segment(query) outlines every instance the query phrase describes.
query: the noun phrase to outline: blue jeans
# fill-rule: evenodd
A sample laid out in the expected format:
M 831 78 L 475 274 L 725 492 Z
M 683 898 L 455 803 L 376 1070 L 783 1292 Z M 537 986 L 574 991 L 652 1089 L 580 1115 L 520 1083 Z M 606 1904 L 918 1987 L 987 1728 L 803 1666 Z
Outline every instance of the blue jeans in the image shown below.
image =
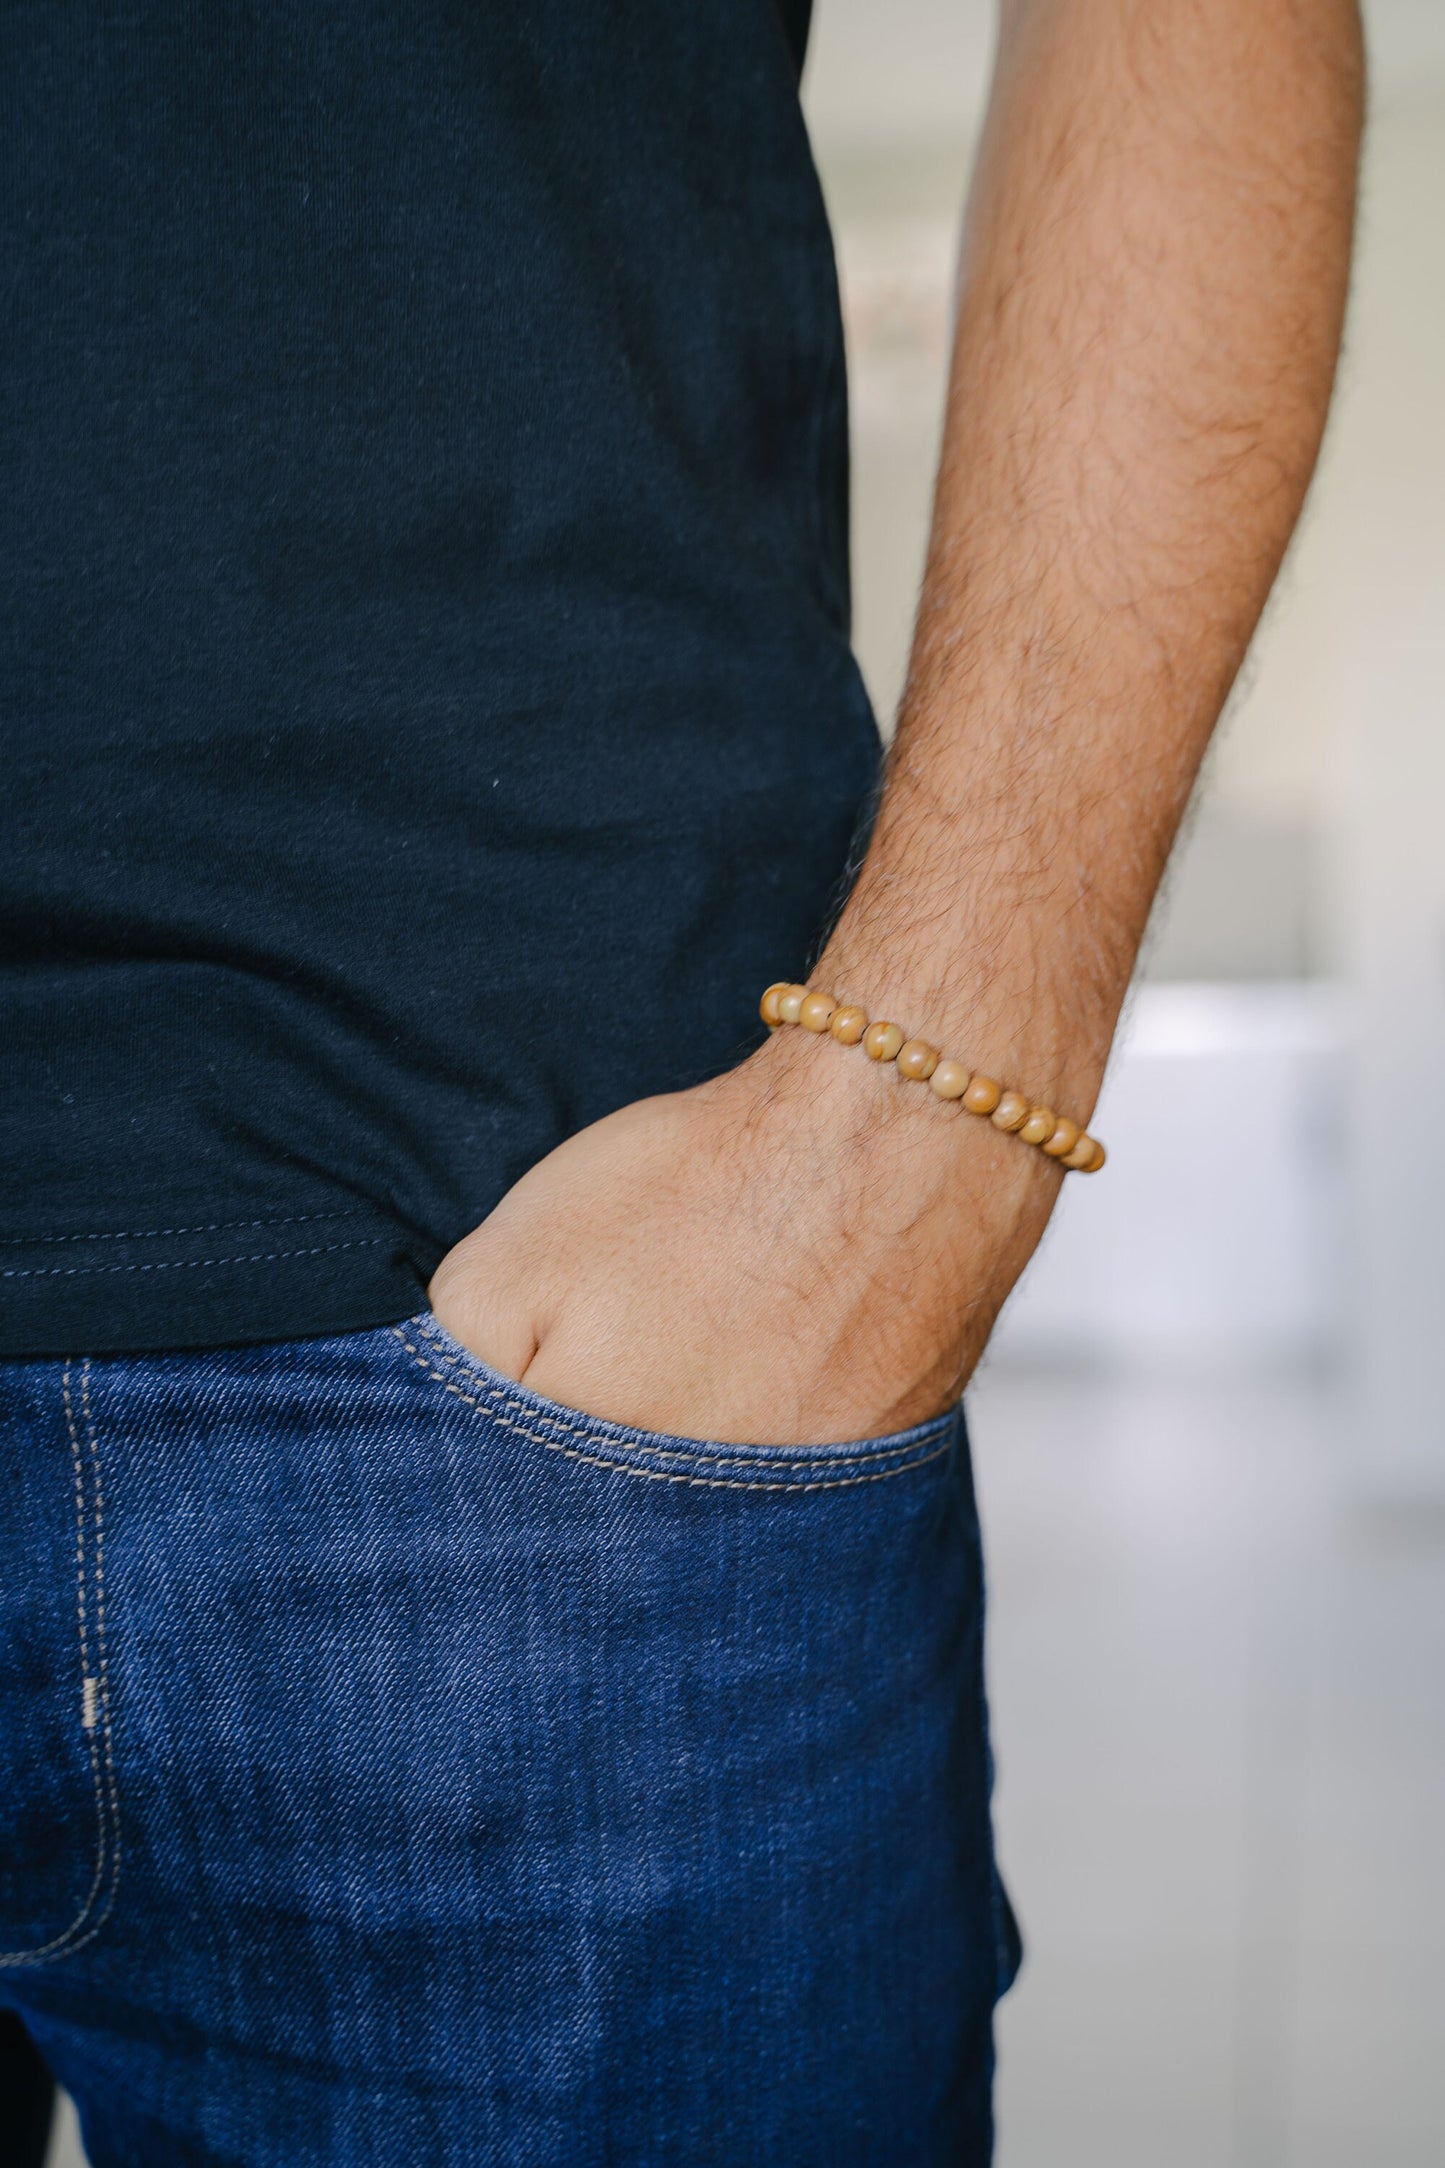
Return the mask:
M 865 1445 L 789 1449 L 711 1445 L 637 1432 L 573 1413 L 497 1376 L 422 1316 L 403 1326 L 264 1349 L 0 1364 L 0 1988 L 78 2103 L 93 2168 L 441 2164 L 815 2168 L 986 2163 L 990 2152 L 991 2012 L 1018 1959 L 990 1843 L 979 1541 L 961 1414 Z

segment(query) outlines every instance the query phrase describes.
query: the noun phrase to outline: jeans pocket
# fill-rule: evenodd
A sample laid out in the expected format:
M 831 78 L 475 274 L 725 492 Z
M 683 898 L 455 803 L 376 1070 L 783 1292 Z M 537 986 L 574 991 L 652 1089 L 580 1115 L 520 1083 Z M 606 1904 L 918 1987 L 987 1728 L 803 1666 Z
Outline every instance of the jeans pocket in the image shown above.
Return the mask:
M 489 1905 L 522 1879 L 547 1891 L 550 1939 L 528 1998 L 527 2049 L 566 2069 L 583 2043 L 629 2033 L 666 2045 L 667 2066 L 702 2097 L 719 2038 L 770 2096 L 803 2099 L 842 2159 L 860 2130 L 915 2130 L 921 2101 L 946 2099 L 960 2069 L 980 2066 L 1004 1961 L 989 1834 L 980 1551 L 960 1412 L 873 1441 L 809 1446 L 741 1445 L 646 1432 L 564 1407 L 496 1373 L 424 1315 L 394 1329 L 384 1381 L 399 1441 L 446 1506 L 427 1581 L 426 1632 L 451 1610 L 461 1646 L 407 1661 L 407 1677 L 464 1679 L 494 1856 L 483 1855 Z
M 652 1432 L 599 1418 L 551 1400 L 495 1370 L 461 1344 L 428 1312 L 391 1329 L 401 1355 L 435 1386 L 497 1428 L 574 1463 L 674 1485 L 767 1492 L 831 1490 L 880 1482 L 938 1462 L 949 1453 L 961 1426 L 957 1409 L 892 1434 L 853 1443 L 781 1446 L 725 1443 Z

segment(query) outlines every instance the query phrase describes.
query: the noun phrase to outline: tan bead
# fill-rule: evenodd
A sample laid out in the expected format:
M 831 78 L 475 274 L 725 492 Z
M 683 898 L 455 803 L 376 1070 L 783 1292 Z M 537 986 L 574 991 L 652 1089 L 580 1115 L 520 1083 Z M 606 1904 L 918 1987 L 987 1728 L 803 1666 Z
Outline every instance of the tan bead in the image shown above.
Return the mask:
M 1021 1128 L 1031 1112 L 1030 1104 L 1025 1096 L 1014 1090 L 1007 1090 L 1003 1094 L 991 1117 L 993 1125 L 1003 1131 L 1012 1132 Z
M 868 1018 L 864 1010 L 854 1005 L 845 1005 L 834 1010 L 828 1029 L 832 1037 L 842 1045 L 856 1045 L 862 1038 L 868 1027 Z
M 895 1058 L 898 1071 L 906 1080 L 924 1082 L 931 1078 L 940 1062 L 939 1050 L 925 1040 L 914 1039 L 906 1042 Z
M 1043 1152 L 1052 1158 L 1062 1159 L 1073 1149 L 1081 1133 L 1077 1124 L 1065 1117 L 1059 1117 L 1052 1135 L 1042 1145 Z
M 867 1027 L 862 1040 L 863 1049 L 870 1059 L 881 1062 L 894 1060 L 904 1044 L 904 1034 L 898 1025 L 878 1020 Z
M 808 993 L 800 1007 L 798 1021 L 803 1028 L 811 1032 L 820 1034 L 827 1031 L 832 1017 L 837 1007 L 835 1000 L 829 993 L 813 991 Z
M 779 999 L 778 1007 L 781 1022 L 787 1024 L 798 1024 L 802 1004 L 808 997 L 808 988 L 797 984 L 793 984 L 786 987 Z
M 970 1083 L 970 1072 L 965 1064 L 953 1058 L 945 1058 L 940 1060 L 930 1079 L 931 1090 L 941 1099 L 952 1101 L 962 1098 Z
M 1001 1087 L 992 1079 L 983 1075 L 975 1075 L 963 1095 L 962 1104 L 971 1112 L 981 1115 L 989 1115 L 998 1107 L 1002 1096 Z
M 783 996 L 789 989 L 788 982 L 778 982 L 769 986 L 762 998 L 759 1007 L 759 1012 L 764 1022 L 771 1027 L 777 1027 L 782 1022 L 780 1003 Z
M 1092 1160 L 1095 1148 L 1095 1140 L 1086 1133 L 1082 1131 L 1073 1146 L 1063 1157 L 1062 1163 L 1066 1168 L 1076 1171 L 1083 1171 Z
M 1092 1140 L 1093 1148 L 1092 1154 L 1090 1159 L 1081 1171 L 1090 1174 L 1100 1171 L 1106 1163 L 1107 1155 L 1104 1145 L 1096 1139 Z
M 1042 1145 L 1051 1137 L 1056 1126 L 1056 1117 L 1052 1110 L 1043 1106 L 1035 1106 L 1017 1132 L 1022 1141 L 1034 1145 Z

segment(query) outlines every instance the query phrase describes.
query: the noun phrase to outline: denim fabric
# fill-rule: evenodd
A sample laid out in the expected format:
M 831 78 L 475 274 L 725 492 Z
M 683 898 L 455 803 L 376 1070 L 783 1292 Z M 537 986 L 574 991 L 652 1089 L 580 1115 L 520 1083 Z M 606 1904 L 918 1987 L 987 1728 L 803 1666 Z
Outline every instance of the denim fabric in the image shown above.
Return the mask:
M 0 1366 L 0 2002 L 14 2007 L 79 2105 L 93 2168 L 284 2164 L 768 2164 L 768 2168 L 984 2164 L 990 2155 L 991 2010 L 1017 1958 L 990 1844 L 979 1540 L 960 1414 L 862 1446 L 736 1447 L 657 1437 L 574 1414 L 494 1374 L 423 1317 L 405 1326 L 280 1347 Z

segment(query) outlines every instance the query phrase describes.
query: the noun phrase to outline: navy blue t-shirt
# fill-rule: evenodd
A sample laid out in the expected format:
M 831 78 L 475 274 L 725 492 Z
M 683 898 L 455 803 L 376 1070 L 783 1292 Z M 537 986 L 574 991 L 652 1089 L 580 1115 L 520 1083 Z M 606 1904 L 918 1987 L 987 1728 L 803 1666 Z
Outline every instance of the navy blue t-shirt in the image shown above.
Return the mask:
M 830 241 L 796 95 L 807 8 L 780 0 L 449 0 L 68 1 L 0 13 L 0 1126 L 0 1352 L 143 1349 L 286 1337 L 381 1324 L 416 1309 L 429 1271 L 542 1153 L 613 1107 L 717 1073 L 754 1044 L 761 986 L 800 972 L 836 898 L 877 772 L 878 738 L 848 643 L 845 374 Z

